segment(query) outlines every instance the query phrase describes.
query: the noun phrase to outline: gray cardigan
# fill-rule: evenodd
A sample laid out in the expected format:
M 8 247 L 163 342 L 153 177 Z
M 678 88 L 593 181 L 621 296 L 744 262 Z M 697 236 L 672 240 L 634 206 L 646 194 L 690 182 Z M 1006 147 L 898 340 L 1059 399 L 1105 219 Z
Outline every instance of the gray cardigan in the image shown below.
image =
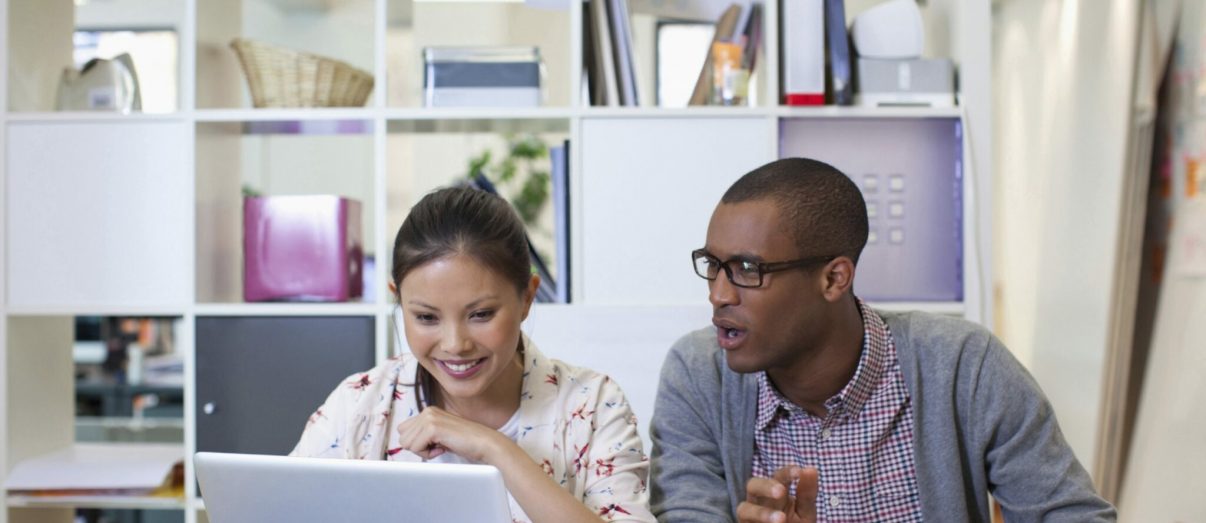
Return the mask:
M 990 521 L 989 492 L 1001 504 L 1007 521 L 1114 521 L 1115 509 L 1095 493 L 1089 477 L 1066 444 L 1049 403 L 1031 376 L 990 332 L 975 323 L 931 314 L 879 312 L 889 326 L 910 396 L 914 422 L 914 458 L 923 517 L 931 521 Z M 651 505 L 660 522 L 734 521 L 736 506 L 745 499 L 745 484 L 751 473 L 757 390 L 756 375 L 731 372 L 716 341 L 713 327 L 689 333 L 674 344 L 664 363 L 651 427 L 652 447 Z

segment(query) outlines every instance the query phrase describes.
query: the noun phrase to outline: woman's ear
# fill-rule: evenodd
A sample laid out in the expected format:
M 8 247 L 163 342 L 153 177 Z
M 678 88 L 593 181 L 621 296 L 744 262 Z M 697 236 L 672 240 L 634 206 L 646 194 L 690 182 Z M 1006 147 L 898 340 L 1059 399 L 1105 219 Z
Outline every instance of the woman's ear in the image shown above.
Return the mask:
M 541 281 L 539 276 L 535 274 L 532 274 L 527 286 L 522 297 L 524 301 L 524 308 L 521 320 L 526 320 L 530 311 L 531 306 L 534 301 Z
M 388 288 L 390 295 L 396 298 L 398 295 L 398 289 L 396 283 L 392 281 L 388 282 Z

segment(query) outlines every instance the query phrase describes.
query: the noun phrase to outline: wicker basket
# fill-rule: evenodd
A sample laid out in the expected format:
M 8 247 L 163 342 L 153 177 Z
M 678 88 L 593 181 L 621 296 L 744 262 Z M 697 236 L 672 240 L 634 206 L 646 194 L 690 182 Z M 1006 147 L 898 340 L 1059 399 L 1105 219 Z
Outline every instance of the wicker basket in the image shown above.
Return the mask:
M 363 106 L 372 90 L 374 80 L 371 74 L 338 60 L 245 39 L 235 39 L 230 44 L 238 56 L 249 85 L 254 106 L 258 108 L 273 107 L 332 107 Z

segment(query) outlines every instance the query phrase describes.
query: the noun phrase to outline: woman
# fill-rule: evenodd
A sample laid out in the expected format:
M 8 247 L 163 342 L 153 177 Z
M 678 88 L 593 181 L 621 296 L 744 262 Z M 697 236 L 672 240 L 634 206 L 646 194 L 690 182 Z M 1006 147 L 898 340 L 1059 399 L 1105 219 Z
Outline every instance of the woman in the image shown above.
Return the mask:
M 499 468 L 511 497 L 512 517 L 518 522 L 655 521 L 649 510 L 646 483 L 648 465 L 633 415 L 620 388 L 606 376 L 546 358 L 519 329 L 533 302 L 540 279 L 531 273 L 525 229 L 510 205 L 495 195 L 468 188 L 450 188 L 428 194 L 411 211 L 398 232 L 394 248 L 390 290 L 400 305 L 409 352 L 369 371 L 349 377 L 311 417 L 293 455 L 355 459 L 485 463 Z

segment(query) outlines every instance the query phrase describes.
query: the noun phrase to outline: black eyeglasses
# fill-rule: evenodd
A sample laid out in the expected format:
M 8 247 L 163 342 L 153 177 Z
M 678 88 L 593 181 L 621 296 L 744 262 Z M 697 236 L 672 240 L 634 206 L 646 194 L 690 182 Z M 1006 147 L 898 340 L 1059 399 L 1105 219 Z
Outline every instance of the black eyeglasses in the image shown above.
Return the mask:
M 723 262 L 702 249 L 692 251 L 693 265 L 697 274 L 702 278 L 711 281 L 716 279 L 721 269 L 723 269 L 729 281 L 736 286 L 746 288 L 757 288 L 763 284 L 763 276 L 768 273 L 831 262 L 837 255 L 820 256 L 808 257 L 790 261 L 766 263 L 735 259 Z

